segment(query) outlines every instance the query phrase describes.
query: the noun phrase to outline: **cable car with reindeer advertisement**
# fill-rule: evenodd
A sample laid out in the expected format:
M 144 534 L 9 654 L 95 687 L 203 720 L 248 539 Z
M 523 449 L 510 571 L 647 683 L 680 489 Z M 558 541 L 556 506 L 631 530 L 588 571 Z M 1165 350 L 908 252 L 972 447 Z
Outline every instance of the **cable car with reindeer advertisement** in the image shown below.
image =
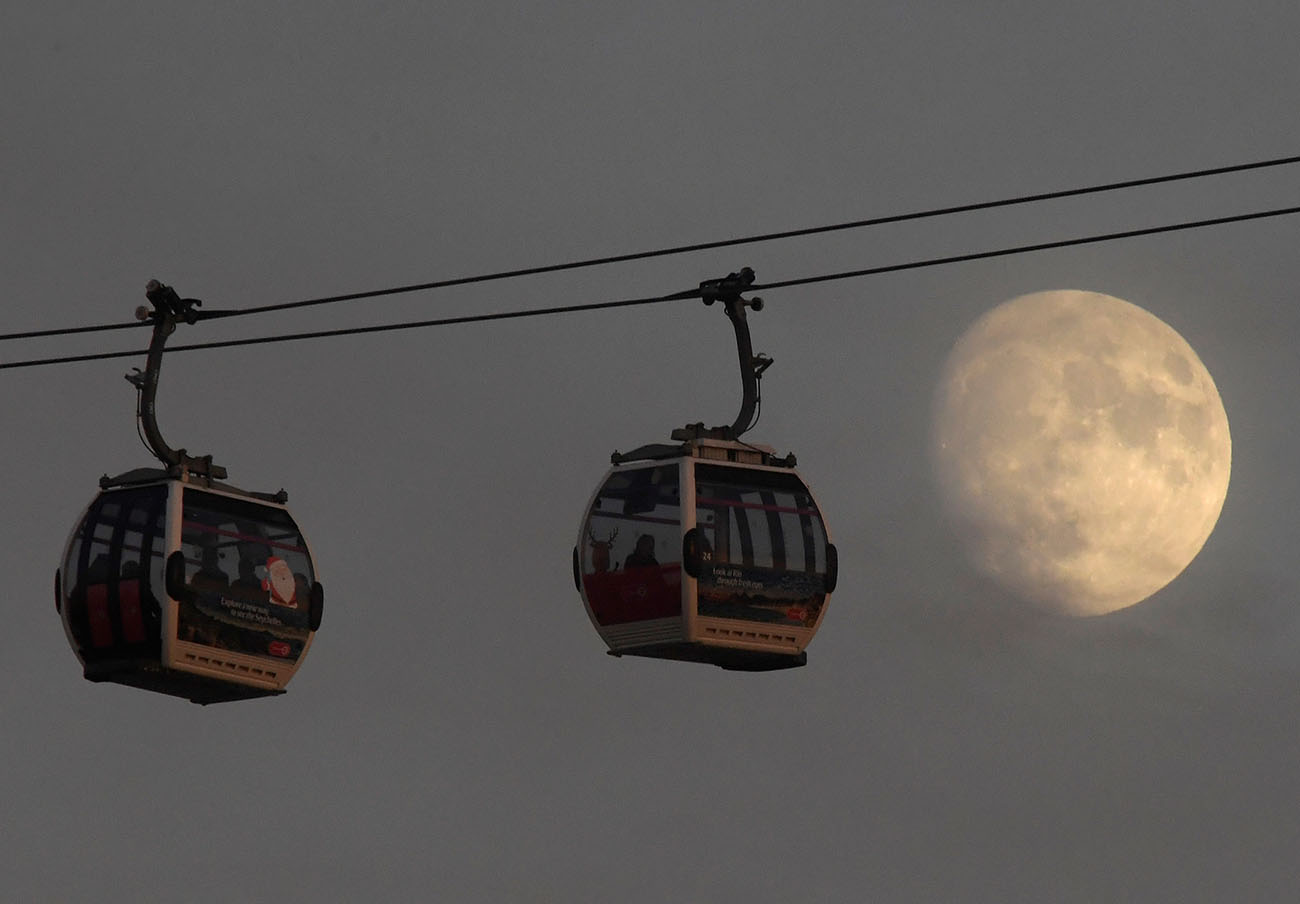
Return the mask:
M 591 621 L 611 653 L 707 663 L 731 670 L 766 671 L 805 665 L 806 648 L 820 626 L 838 575 L 838 556 L 812 492 L 797 473 L 793 456 L 778 457 L 771 447 L 740 441 L 739 436 L 751 425 L 758 400 L 758 378 L 772 359 L 752 354 L 743 307 L 761 308 L 761 299 L 745 300 L 739 294 L 754 278 L 749 270 L 700 285 L 706 303 L 720 300 L 737 333 L 745 395 L 740 415 L 731 427 L 707 428 L 697 423 L 672 431 L 673 444 L 654 444 L 612 457 L 613 466 L 589 501 L 573 554 L 574 581 Z

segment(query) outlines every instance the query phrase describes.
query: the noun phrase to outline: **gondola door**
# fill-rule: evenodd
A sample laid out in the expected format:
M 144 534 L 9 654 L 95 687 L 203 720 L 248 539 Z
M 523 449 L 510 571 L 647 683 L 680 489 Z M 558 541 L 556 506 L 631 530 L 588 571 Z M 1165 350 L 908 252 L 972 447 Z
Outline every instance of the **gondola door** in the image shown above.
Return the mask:
M 284 507 L 174 482 L 169 510 L 175 544 L 169 560 L 169 612 L 164 628 L 164 660 L 167 667 L 276 692 L 285 687 L 311 643 L 317 582 L 309 551 L 299 529 Z
M 694 464 L 695 526 L 687 533 L 686 547 L 695 551 L 686 565 L 694 600 L 690 639 L 702 644 L 799 658 L 818 627 L 836 579 L 838 558 L 812 494 L 793 469 L 747 467 L 697 460 Z

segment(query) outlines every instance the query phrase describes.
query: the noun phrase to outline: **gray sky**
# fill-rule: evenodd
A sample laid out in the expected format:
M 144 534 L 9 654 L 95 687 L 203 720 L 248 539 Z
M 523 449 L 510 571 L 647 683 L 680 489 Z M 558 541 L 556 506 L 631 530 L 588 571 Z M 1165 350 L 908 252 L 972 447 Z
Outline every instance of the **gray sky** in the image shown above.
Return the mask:
M 755 439 L 797 453 L 841 552 L 841 584 L 803 670 L 755 675 L 605 655 L 572 587 L 569 559 L 584 505 L 614 450 L 661 440 L 686 421 L 731 422 L 740 397 L 729 324 L 698 302 L 168 357 L 159 420 L 172 444 L 215 454 L 239 486 L 288 490 L 328 588 L 325 625 L 286 697 L 210 707 L 83 680 L 52 605 L 51 580 L 67 535 L 102 475 L 150 463 L 133 428 L 132 359 L 4 372 L 0 386 L 9 420 L 1 552 L 10 582 L 0 681 L 0 889 L 7 900 L 551 901 L 1275 901 L 1293 895 L 1300 831 L 1295 726 L 1300 709 L 1295 573 L 1297 266 L 1292 218 L 772 292 L 750 321 L 757 349 L 773 355 Z M 170 4 L 8 3 L 0 14 L 0 259 L 4 332 L 128 319 L 155 276 L 213 307 L 241 307 L 812 225 L 1295 154 L 1298 9 L 1293 3 L 1126 3 L 596 3 Z M 925 466 L 927 408 L 943 358 L 969 322 L 1007 297 L 1054 287 L 1107 292 L 1149 309 L 1185 336 L 1217 380 L 1232 428 L 1234 473 L 1217 531 L 1181 578 L 1139 607 L 1085 622 L 1034 615 L 968 569 L 940 522 Z M 1296 172 L 1287 170 L 186 328 L 177 343 L 677 292 L 749 264 L 763 282 L 1299 203 Z M 142 331 L 2 346 L 2 360 L 144 345 Z

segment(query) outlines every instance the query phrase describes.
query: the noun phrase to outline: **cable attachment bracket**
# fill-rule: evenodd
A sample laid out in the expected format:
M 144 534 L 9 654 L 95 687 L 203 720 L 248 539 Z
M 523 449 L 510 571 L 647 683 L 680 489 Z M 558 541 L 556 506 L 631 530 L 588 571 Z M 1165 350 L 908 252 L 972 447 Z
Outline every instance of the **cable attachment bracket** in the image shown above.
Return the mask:
M 751 307 L 755 311 L 761 311 L 764 303 L 762 298 L 744 299 L 740 295 L 754 283 L 755 277 L 754 271 L 748 267 L 744 267 L 738 272 L 734 272 L 723 278 L 702 281 L 699 285 L 699 291 L 704 305 L 710 306 L 717 301 Z

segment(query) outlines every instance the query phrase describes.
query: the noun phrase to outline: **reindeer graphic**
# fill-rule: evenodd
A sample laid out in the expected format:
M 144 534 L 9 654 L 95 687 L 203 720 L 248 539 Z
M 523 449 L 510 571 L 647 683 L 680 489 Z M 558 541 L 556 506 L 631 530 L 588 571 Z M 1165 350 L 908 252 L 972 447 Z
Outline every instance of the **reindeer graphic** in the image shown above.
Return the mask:
M 591 542 L 591 555 L 592 569 L 594 573 L 604 573 L 610 571 L 611 554 L 611 548 L 619 530 L 615 527 L 609 537 L 604 540 L 598 540 L 590 526 L 588 526 L 587 534 Z

